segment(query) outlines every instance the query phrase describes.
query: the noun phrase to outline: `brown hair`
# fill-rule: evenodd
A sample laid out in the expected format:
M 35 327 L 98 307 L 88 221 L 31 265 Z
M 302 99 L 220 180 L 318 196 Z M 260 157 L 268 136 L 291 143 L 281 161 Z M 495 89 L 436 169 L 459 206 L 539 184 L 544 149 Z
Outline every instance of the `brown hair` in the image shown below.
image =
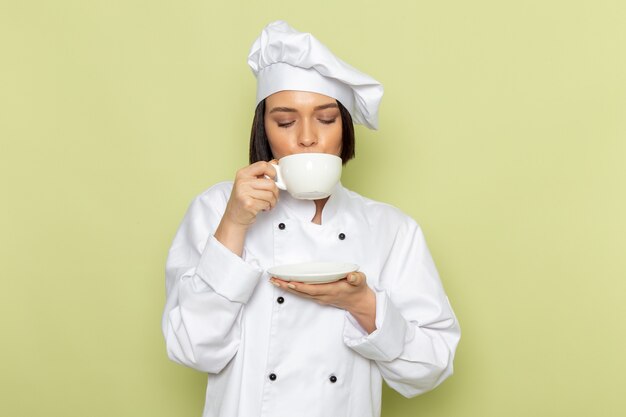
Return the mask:
M 265 112 L 265 100 L 262 100 L 257 106 L 254 116 L 252 126 L 250 139 L 249 158 L 250 164 L 260 161 L 269 161 L 274 159 L 265 130 L 264 120 Z M 342 122 L 342 151 L 340 156 L 344 165 L 355 156 L 355 143 L 354 128 L 352 118 L 347 109 L 337 100 Z

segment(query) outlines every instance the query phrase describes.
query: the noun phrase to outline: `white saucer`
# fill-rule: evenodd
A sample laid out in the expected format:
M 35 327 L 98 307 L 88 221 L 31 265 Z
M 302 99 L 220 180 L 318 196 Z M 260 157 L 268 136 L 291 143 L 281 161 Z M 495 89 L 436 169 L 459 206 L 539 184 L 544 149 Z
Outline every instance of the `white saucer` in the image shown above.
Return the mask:
M 275 266 L 266 271 L 272 277 L 276 277 L 286 281 L 296 281 L 311 284 L 327 283 L 339 280 L 346 277 L 350 273 L 358 270 L 359 266 L 355 264 L 336 262 L 309 262 L 305 263 Z

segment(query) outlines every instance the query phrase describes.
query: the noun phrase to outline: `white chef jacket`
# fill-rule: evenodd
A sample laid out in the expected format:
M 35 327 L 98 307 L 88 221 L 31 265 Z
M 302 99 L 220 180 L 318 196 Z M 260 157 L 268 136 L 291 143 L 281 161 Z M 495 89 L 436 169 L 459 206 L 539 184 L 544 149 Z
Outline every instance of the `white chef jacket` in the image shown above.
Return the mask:
M 236 256 L 212 236 L 222 217 L 232 189 L 232 181 L 216 185 L 198 196 L 191 204 L 174 239 L 166 264 L 167 297 L 162 326 L 169 357 L 177 362 L 209 374 L 203 417 L 364 417 L 380 415 L 382 380 L 404 396 L 411 397 L 432 389 L 452 374 L 454 353 L 460 336 L 460 329 L 445 293 L 419 227 L 413 220 L 392 206 L 367 199 L 338 184 L 323 210 L 321 225 L 311 223 L 316 208 L 312 201 L 294 199 L 283 191 L 274 210 L 260 213 L 246 235 L 243 257 Z M 338 261 L 358 264 L 376 295 L 376 330 L 368 335 L 347 311 L 293 295 L 272 285 L 266 270 L 272 266 L 309 261 Z

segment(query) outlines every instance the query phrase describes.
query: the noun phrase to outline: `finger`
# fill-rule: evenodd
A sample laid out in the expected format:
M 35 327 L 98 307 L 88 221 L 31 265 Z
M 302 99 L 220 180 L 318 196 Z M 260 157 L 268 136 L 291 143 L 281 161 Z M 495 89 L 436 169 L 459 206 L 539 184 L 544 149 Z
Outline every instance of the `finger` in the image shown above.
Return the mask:
M 270 283 L 275 286 L 280 288 L 281 286 L 280 280 L 274 277 L 271 277 L 269 280 Z
M 288 293 L 292 294 L 299 297 L 312 300 L 319 301 L 319 296 L 312 295 L 305 292 L 301 291 L 302 287 L 300 287 L 296 284 L 289 282 L 286 286 L 282 288 L 284 290 Z
M 248 195 L 248 197 L 256 200 L 263 201 L 268 203 L 270 209 L 276 205 L 277 199 L 275 195 L 271 191 L 259 190 L 251 190 Z
M 271 283 L 286 290 L 292 290 L 296 289 L 298 284 L 302 284 L 294 281 L 286 281 L 276 277 L 271 277 L 270 280 Z
M 276 277 L 271 277 L 270 280 L 270 282 L 274 285 L 278 287 L 286 287 L 289 282 Z
M 255 215 L 261 211 L 271 210 L 272 206 L 270 202 L 264 200 L 248 197 L 242 202 L 242 206 L 244 210 Z
M 328 305 L 336 307 L 332 300 L 334 299 L 323 291 L 316 293 L 316 289 L 322 286 L 318 284 L 311 285 L 293 281 L 284 281 L 274 277 L 273 276 L 270 280 L 272 284 L 282 289 L 287 293 L 306 299 L 311 300 L 321 305 L 328 306 Z
M 262 190 L 269 191 L 273 193 L 276 199 L 280 198 L 279 197 L 279 190 L 274 180 L 263 177 L 264 178 L 258 178 L 251 180 L 245 181 L 245 184 L 251 188 L 257 190 Z
M 248 177 L 260 177 L 267 176 L 273 179 L 276 175 L 276 171 L 273 166 L 273 165 L 268 162 L 264 161 L 259 161 L 246 167 L 239 171 L 242 174 Z
M 277 187 L 275 181 L 271 179 L 263 177 L 259 178 L 255 177 L 240 177 L 235 180 L 235 184 L 238 188 L 247 189 L 255 189 L 271 191 L 277 191 Z
M 337 285 L 341 285 L 337 282 L 326 284 L 309 284 L 298 282 L 291 282 L 287 284 L 288 288 L 299 293 L 307 295 L 314 298 L 321 297 L 337 292 Z
M 233 191 L 233 195 L 240 201 L 244 201 L 251 197 L 254 198 L 267 201 L 272 203 L 274 207 L 280 196 L 279 191 L 273 180 L 266 180 L 272 182 L 269 184 L 264 182 L 256 183 L 249 181 L 244 181 L 235 184 L 235 188 Z
M 298 288 L 302 289 L 301 285 L 304 284 L 293 281 L 285 281 L 275 277 L 271 277 L 270 282 L 274 285 L 282 289 L 289 293 L 306 298 L 313 299 L 313 297 L 305 292 L 299 291 Z

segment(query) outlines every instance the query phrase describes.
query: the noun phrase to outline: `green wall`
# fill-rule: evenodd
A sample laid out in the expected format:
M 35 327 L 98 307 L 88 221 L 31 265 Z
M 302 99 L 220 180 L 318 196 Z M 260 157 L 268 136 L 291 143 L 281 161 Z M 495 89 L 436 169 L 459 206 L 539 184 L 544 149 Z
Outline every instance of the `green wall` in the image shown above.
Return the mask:
M 232 178 L 236 169 L 245 165 L 255 83 L 246 63 L 247 50 L 265 24 L 281 17 L 300 30 L 311 31 L 344 59 L 380 80 L 386 87 L 377 133 L 358 128 L 357 159 L 347 166 L 342 182 L 364 195 L 396 205 L 420 222 L 463 330 L 453 377 L 436 390 L 411 401 L 385 390 L 383 417 L 620 416 L 625 412 L 626 173 L 626 3 L 621 0 L 441 1 L 244 1 L 68 0 L 45 1 L 3 1 L 0 7 L 0 263 L 2 284 L 0 294 L 0 415 L 10 417 L 199 416 L 203 405 L 205 376 L 167 361 L 159 321 L 164 300 L 164 263 L 171 239 L 191 198 L 215 182 Z

